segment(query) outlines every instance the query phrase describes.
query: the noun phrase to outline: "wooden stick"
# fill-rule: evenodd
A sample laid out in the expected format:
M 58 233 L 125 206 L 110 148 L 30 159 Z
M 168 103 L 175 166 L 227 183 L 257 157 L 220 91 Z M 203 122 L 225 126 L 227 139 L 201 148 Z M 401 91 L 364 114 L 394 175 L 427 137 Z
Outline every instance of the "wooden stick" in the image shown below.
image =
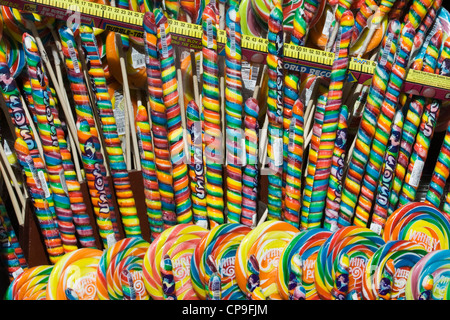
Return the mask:
M 227 154 L 226 147 L 226 123 L 225 96 L 225 80 L 223 76 L 220 76 L 220 96 L 221 116 L 222 136 L 222 149 L 224 157 L 224 164 L 227 165 L 227 159 L 226 152 Z
M 7 157 L 2 144 L 0 142 L 0 156 L 2 160 L 3 164 L 3 169 L 7 168 L 6 169 L 7 174 L 4 174 L 5 177 L 9 176 L 10 180 L 8 180 L 8 183 L 11 184 L 11 179 L 17 194 L 17 195 L 23 207 L 24 206 L 25 206 L 26 201 L 23 195 L 22 191 L 14 173 L 10 164 Z
M 115 33 L 119 54 L 119 58 L 121 70 L 123 81 L 123 91 L 124 97 L 126 103 L 126 107 L 128 114 L 130 125 L 132 144 L 132 146 L 127 146 L 127 152 L 131 152 L 132 147 L 133 149 L 134 158 L 136 166 L 136 170 L 141 171 L 141 165 L 139 157 L 139 150 L 138 145 L 135 125 L 134 124 L 133 107 L 130 94 L 130 90 L 127 76 L 126 67 L 121 37 L 119 33 Z
M 201 108 L 200 106 L 201 102 L 199 96 L 200 98 L 200 95 L 198 79 L 196 64 L 195 54 L 194 50 L 191 49 L 190 51 L 191 61 L 192 75 L 193 79 L 194 99 L 196 103 L 199 108 L 201 114 Z
M 182 77 L 181 69 L 179 67 L 177 70 L 178 86 L 177 85 L 179 96 L 178 102 L 180 107 L 181 117 L 183 132 L 183 140 L 185 153 L 186 161 L 190 161 L 190 156 L 187 133 L 186 120 L 186 112 L 184 102 L 184 95 Z
M 17 200 L 17 198 L 11 186 L 11 182 L 10 178 L 7 173 L 2 162 L 0 160 L 0 171 L 5 181 L 5 184 L 9 194 L 11 202 L 13 206 L 16 217 L 19 225 L 22 226 L 24 225 L 24 216 L 22 215 L 22 211 Z M 22 207 L 23 209 L 26 205 L 27 204 L 23 203 Z
M 35 140 L 38 151 L 42 159 L 44 159 L 43 153 L 43 149 L 41 140 L 39 139 L 38 134 L 39 134 L 35 125 L 32 117 L 29 111 L 25 101 L 22 95 L 21 96 L 21 100 L 23 107 L 24 112 L 27 119 L 29 123 L 29 125 L 32 131 L 35 138 L 34 140 Z

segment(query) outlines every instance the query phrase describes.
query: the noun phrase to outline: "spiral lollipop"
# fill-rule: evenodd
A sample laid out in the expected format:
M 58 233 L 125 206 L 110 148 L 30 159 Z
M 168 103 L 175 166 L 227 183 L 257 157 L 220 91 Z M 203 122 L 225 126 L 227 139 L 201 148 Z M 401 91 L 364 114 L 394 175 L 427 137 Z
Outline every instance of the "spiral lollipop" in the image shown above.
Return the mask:
M 398 209 L 387 219 L 383 236 L 384 241 L 395 240 L 407 240 L 412 241 L 421 245 L 429 252 L 442 249 L 449 249 L 450 221 L 445 213 L 440 211 L 431 205 L 417 202 L 412 202 Z
M 314 279 L 314 269 L 316 261 L 317 253 L 322 245 L 331 234 L 331 232 L 321 228 L 317 228 L 318 229 L 305 230 L 296 235 L 285 248 L 282 253 L 278 270 L 277 286 L 283 299 L 288 299 L 290 294 L 291 288 L 290 284 L 295 275 L 296 279 L 295 286 L 301 286 L 305 291 L 305 300 L 315 300 L 319 299 L 315 286 Z M 300 269 L 297 273 L 301 272 L 302 276 L 299 279 L 295 274 L 296 272 L 296 264 L 294 263 L 296 259 L 301 261 L 301 267 L 297 261 L 297 264 Z
M 133 288 L 135 291 L 136 299 L 143 300 L 148 300 L 148 294 L 145 289 L 143 282 L 143 259 L 150 244 L 144 240 L 139 238 L 127 238 L 119 241 L 104 251 L 98 265 L 96 277 L 97 293 L 97 297 L 101 300 L 121 300 L 126 293 L 123 289 L 129 287 L 128 278 L 124 285 L 122 275 L 125 272 L 131 273 L 133 281 Z
M 93 208 L 96 217 L 96 221 L 99 229 L 99 234 L 105 248 L 108 247 L 108 239 L 111 238 L 115 241 L 115 237 L 110 212 L 110 208 L 105 187 L 105 182 L 106 178 L 103 173 L 103 164 L 98 160 L 97 155 L 98 151 L 92 135 L 90 131 L 90 127 L 87 120 L 77 120 L 78 138 L 81 150 L 83 166 L 84 166 L 86 179 Z
M 318 293 L 321 299 L 329 300 L 333 300 L 332 291 L 334 287 L 339 264 L 343 255 L 347 255 L 349 262 L 349 280 L 347 294 L 347 299 L 354 299 L 361 296 L 362 279 L 362 275 L 367 262 L 373 255 L 384 243 L 383 239 L 369 229 L 353 226 L 348 227 L 344 227 L 332 234 L 320 248 L 318 254 L 315 266 L 315 282 Z
M 148 99 L 149 99 L 155 157 L 156 170 L 160 190 L 161 200 L 161 207 L 164 229 L 176 224 L 176 219 L 173 182 L 172 172 L 172 165 L 170 161 L 170 156 L 168 136 L 167 121 L 163 99 L 163 93 L 161 75 L 161 69 L 157 49 L 157 28 L 154 14 L 151 12 L 147 12 L 144 17 L 144 35 L 145 43 L 148 59 L 146 59 L 147 69 Z
M 283 162 L 282 151 L 283 144 L 282 133 L 283 117 L 282 113 L 283 107 L 282 103 L 283 99 L 282 76 L 282 65 L 281 61 L 283 57 L 283 41 L 280 37 L 282 33 L 282 13 L 281 4 L 276 0 L 270 15 L 268 39 L 269 40 L 268 49 L 267 62 L 269 79 L 268 82 L 267 112 L 269 124 L 268 125 L 268 144 L 267 149 L 269 160 L 269 167 L 271 171 L 268 178 L 269 183 L 268 196 L 268 219 L 281 219 L 282 203 L 282 166 Z
M 154 240 L 163 230 L 163 222 L 161 210 L 161 199 L 158 182 L 155 161 L 155 157 L 152 144 L 151 129 L 148 120 L 148 116 L 147 109 L 143 106 L 138 106 L 136 114 L 136 128 L 140 149 L 140 153 L 144 186 L 145 200 L 147 211 L 147 215 L 150 226 L 151 234 L 151 239 Z
M 249 266 L 250 257 L 254 256 L 256 260 L 255 263 L 258 267 L 257 277 L 263 297 L 273 299 L 282 299 L 277 286 L 277 282 L 279 262 L 282 251 L 299 231 L 293 226 L 286 222 L 273 220 L 267 221 L 258 226 L 248 233 L 241 242 L 236 253 L 236 259 L 235 263 L 236 277 L 239 286 L 244 293 L 249 294 L 252 292 L 247 285 L 255 273 Z
M 378 249 L 369 260 L 366 265 L 362 279 L 363 287 L 363 297 L 367 300 L 400 300 L 405 298 L 405 287 L 411 270 L 418 261 L 428 253 L 422 246 L 411 241 L 399 240 L 397 241 L 390 241 Z
M 115 192 L 125 231 L 127 237 L 140 236 L 140 231 L 139 220 L 128 174 L 119 137 L 117 133 L 117 128 L 110 97 L 102 65 L 96 40 L 91 27 L 84 25 L 79 27 L 81 42 L 87 61 L 88 71 L 95 96 L 95 101 L 98 111 L 105 143 L 105 149 L 108 156 L 111 174 L 115 188 Z
M 254 98 L 248 98 L 245 103 L 244 110 L 245 114 L 244 118 L 245 132 L 246 164 L 243 171 L 243 193 L 241 223 L 248 226 L 255 226 L 256 224 L 258 199 L 257 193 L 258 181 L 258 174 L 259 170 L 258 165 L 258 131 L 259 127 L 258 118 L 259 110 L 258 101 Z
M 210 223 L 210 228 L 223 223 L 223 209 L 224 207 L 222 181 L 222 162 L 223 158 L 222 151 L 221 116 L 219 98 L 219 92 L 217 43 L 218 13 L 217 8 L 209 3 L 205 8 L 202 15 L 202 27 L 203 31 L 202 42 L 203 66 L 203 77 L 202 100 L 204 123 L 204 135 L 206 166 L 206 172 L 207 212 Z
M 394 118 L 393 125 L 390 136 L 383 164 L 381 171 L 381 175 L 378 184 L 371 224 L 370 229 L 380 234 L 381 234 L 388 215 L 388 198 L 395 173 L 395 166 L 397 162 L 397 158 L 399 151 L 400 139 L 404 125 L 404 116 L 401 110 L 398 110 Z
M 144 283 L 147 290 L 151 297 L 156 300 L 160 300 L 164 299 L 164 293 L 162 290 L 162 273 L 160 267 L 161 261 L 167 254 L 171 260 L 173 271 L 172 269 L 175 285 L 176 300 L 194 300 L 198 299 L 193 288 L 190 274 L 191 260 L 194 250 L 197 246 L 202 238 L 208 232 L 207 229 L 191 224 L 179 224 L 165 230 L 161 234 L 150 246 L 145 254 L 143 267 Z
M 42 183 L 45 182 L 45 175 L 43 170 L 38 165 L 42 163 L 42 159 L 36 160 L 30 156 L 30 152 L 26 143 L 22 138 L 17 138 L 14 146 L 19 162 L 25 173 L 27 187 L 32 200 L 39 226 L 44 239 L 44 243 L 51 263 L 55 263 L 61 258 L 64 253 L 64 250 L 56 221 L 50 208 L 43 189 L 42 188 Z M 40 179 L 39 175 L 44 175 L 44 180 Z
M 348 10 L 342 15 L 339 39 L 336 46 L 336 57 L 333 64 L 327 102 L 325 112 L 317 159 L 309 216 L 308 228 L 320 227 L 320 225 L 325 204 L 332 161 L 332 155 L 336 138 L 340 108 L 342 101 L 342 90 L 348 66 L 348 48 L 354 22 L 353 14 Z
M 243 154 L 242 145 L 242 116 L 243 98 L 241 93 L 242 89 L 241 68 L 241 39 L 240 16 L 236 6 L 231 6 L 226 13 L 226 30 L 227 34 L 225 70 L 225 76 L 226 88 L 225 92 L 226 134 L 227 180 L 227 210 L 228 208 L 227 221 L 230 222 L 239 223 L 241 219 L 243 194 L 242 193 L 243 186 L 242 177 Z
M 11 77 L 15 79 L 21 74 L 24 69 L 26 65 L 25 55 L 22 44 L 13 39 L 9 37 L 5 34 L 2 38 L 2 42 L 3 42 L 5 46 L 5 51 L 4 49 L 6 55 Z
M 233 223 L 227 223 L 215 227 L 201 239 L 192 256 L 190 274 L 193 287 L 198 297 L 203 300 L 208 298 L 208 283 L 212 280 L 214 276 L 218 276 L 220 283 L 218 290 L 222 300 L 242 300 L 246 298 L 245 294 L 240 289 L 235 278 L 235 257 L 238 247 L 242 240 L 251 230 L 249 227 Z
M 38 123 L 38 131 L 43 145 L 45 162 L 49 177 L 49 184 L 52 191 L 54 200 L 58 226 L 60 231 L 64 249 L 66 253 L 77 249 L 77 240 L 75 234 L 75 229 L 69 198 L 62 186 L 61 177 L 64 173 L 57 134 L 49 104 L 49 100 L 47 88 L 44 79 L 44 72 L 42 67 L 40 58 L 37 52 L 37 46 L 33 37 L 25 32 L 23 39 L 27 62 L 29 75 L 31 82 L 34 106 Z
M 377 121 L 377 125 L 370 153 L 369 161 L 366 167 L 366 173 L 363 179 L 360 197 L 358 200 L 358 205 L 355 211 L 355 217 L 354 224 L 360 226 L 366 226 L 373 201 L 376 184 L 379 177 L 382 161 L 384 157 L 393 119 L 397 106 L 399 97 L 406 74 L 406 69 L 412 44 L 412 40 L 415 31 L 411 23 L 407 23 L 402 30 L 399 51 L 390 76 L 385 98 L 381 107 L 381 112 Z
M 97 300 L 97 290 L 95 280 L 99 262 L 102 256 L 102 250 L 87 248 L 82 248 L 64 255 L 65 256 L 56 263 L 51 272 L 48 280 L 46 296 L 47 300 L 67 300 L 67 290 L 73 290 L 79 300 Z
M 192 202 L 193 218 L 194 223 L 205 228 L 208 228 L 208 220 L 206 208 L 206 197 L 205 184 L 204 169 L 202 145 L 202 130 L 199 112 L 199 109 L 193 99 L 187 104 L 186 113 L 187 120 L 186 124 L 190 139 L 190 156 L 189 169 L 191 193 Z
M 178 94 L 174 55 L 174 50 L 171 41 L 171 36 L 168 21 L 161 11 L 155 10 L 156 25 L 158 26 L 158 41 L 157 46 L 160 58 L 161 68 L 161 75 L 163 94 L 163 99 L 166 110 L 169 147 L 172 166 L 174 197 L 176 207 L 177 223 L 190 223 L 192 220 L 192 204 L 190 196 L 189 180 L 187 166 L 185 162 L 183 131 L 181 117 L 181 109 L 178 103 Z
M 448 282 L 450 251 L 448 250 L 437 250 L 426 255 L 414 265 L 407 280 L 406 287 L 406 299 L 411 300 L 449 300 L 448 289 Z
M 349 226 L 353 217 L 357 199 L 361 188 L 361 182 L 364 174 L 366 163 L 369 157 L 370 148 L 375 131 L 377 120 L 386 90 L 396 50 L 396 45 L 398 36 L 400 29 L 400 24 L 398 20 L 393 20 L 389 25 L 387 33 L 383 39 L 382 49 L 378 59 L 368 96 L 366 105 L 361 119 L 361 123 L 357 133 L 355 147 L 352 152 L 348 166 L 347 174 L 343 184 L 343 189 L 338 222 L 338 226 Z
M 5 300 L 46 300 L 46 289 L 48 282 L 49 277 L 54 266 L 52 265 L 42 265 L 27 269 L 12 281 L 7 290 L 5 294 Z
M 319 96 L 317 100 L 317 104 L 314 116 L 314 122 L 312 130 L 311 145 L 308 156 L 307 175 L 305 181 L 304 192 L 302 201 L 301 216 L 301 229 L 307 229 L 308 225 L 309 213 L 311 202 L 312 189 L 314 181 L 317 159 L 317 154 L 319 149 L 320 139 L 325 111 L 325 107 L 328 93 L 328 87 L 323 82 L 319 80 Z
M 344 169 L 344 161 L 346 156 L 346 152 L 348 120 L 349 113 L 346 105 L 342 105 L 340 109 L 338 124 L 335 143 L 333 151 L 332 161 L 332 165 L 329 178 L 326 202 L 325 213 L 324 228 L 334 231 L 337 227 L 339 208 L 341 200 L 342 188 L 342 180 Z
M 62 26 L 59 30 L 66 68 L 71 89 L 75 105 L 75 111 L 77 120 L 85 120 L 88 122 L 93 141 L 97 149 L 97 159 L 101 164 L 102 174 L 106 174 L 106 170 L 103 165 L 104 161 L 102 153 L 100 152 L 101 144 L 100 146 L 99 136 L 95 124 L 94 115 L 89 102 L 89 97 L 87 88 L 84 82 L 84 78 L 81 69 L 81 64 L 79 59 L 78 52 L 75 46 L 76 42 L 71 30 L 65 26 Z M 112 221 L 115 227 L 115 210 L 112 201 L 112 195 L 108 181 L 106 179 L 105 184 L 105 188 L 107 191 L 107 197 L 110 208 Z

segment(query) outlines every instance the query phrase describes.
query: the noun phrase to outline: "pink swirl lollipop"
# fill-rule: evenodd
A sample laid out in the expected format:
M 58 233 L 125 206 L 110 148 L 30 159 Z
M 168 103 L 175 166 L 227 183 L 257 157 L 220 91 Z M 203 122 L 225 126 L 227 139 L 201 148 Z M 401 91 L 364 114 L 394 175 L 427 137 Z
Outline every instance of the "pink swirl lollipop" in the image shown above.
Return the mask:
M 449 287 L 448 287 L 450 276 L 450 250 L 438 250 L 428 254 L 415 264 L 411 271 L 406 284 L 406 299 L 411 300 L 449 300 Z
M 162 260 L 166 260 L 164 264 L 168 266 L 169 260 L 172 266 L 173 280 L 175 283 L 175 295 L 177 300 L 194 300 L 198 299 L 193 288 L 191 280 L 190 271 L 192 254 L 203 236 L 207 233 L 207 229 L 191 224 L 178 224 L 163 231 L 152 243 L 145 254 L 143 265 L 143 279 L 147 291 L 154 300 L 162 300 L 166 297 L 163 291 L 163 281 L 166 274 L 165 270 L 161 269 Z

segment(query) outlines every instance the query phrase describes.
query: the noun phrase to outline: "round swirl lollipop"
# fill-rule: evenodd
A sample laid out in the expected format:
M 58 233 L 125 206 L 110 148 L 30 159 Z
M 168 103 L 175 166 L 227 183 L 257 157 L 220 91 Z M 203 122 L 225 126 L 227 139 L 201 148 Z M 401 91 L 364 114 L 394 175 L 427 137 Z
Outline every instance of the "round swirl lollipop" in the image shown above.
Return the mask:
M 332 232 L 321 228 L 305 230 L 298 234 L 291 240 L 282 253 L 278 270 L 277 285 L 280 293 L 283 299 L 293 299 L 296 290 L 304 290 L 306 300 L 315 300 L 319 299 L 315 286 L 314 279 L 314 269 L 318 252 L 323 243 L 331 236 Z M 301 270 L 296 272 L 297 266 L 301 265 Z M 301 277 L 297 277 L 300 273 Z
M 16 79 L 20 75 L 24 68 L 26 63 L 24 51 L 22 45 L 14 39 L 9 37 L 7 34 L 3 34 L 2 40 L 5 45 L 7 62 L 10 69 L 10 74 L 12 78 Z
M 78 300 L 97 300 L 96 274 L 99 262 L 102 256 L 102 251 L 97 249 L 87 248 L 82 248 L 64 255 L 55 265 L 49 277 L 47 288 L 47 300 L 68 300 L 76 298 Z
M 192 254 L 202 238 L 209 231 L 197 225 L 189 224 L 178 224 L 165 230 L 153 241 L 145 255 L 143 265 L 144 284 L 151 297 L 156 300 L 170 299 L 185 300 L 194 300 L 198 299 L 193 288 L 191 280 L 190 271 Z M 173 275 L 173 281 L 175 284 L 175 290 L 170 290 L 170 295 L 162 290 L 168 285 L 167 279 L 170 279 L 170 271 Z
M 237 284 L 235 277 L 235 258 L 237 249 L 242 240 L 251 230 L 249 227 L 240 224 L 232 223 L 227 223 L 215 227 L 203 237 L 194 251 L 192 258 L 190 271 L 192 284 L 197 295 L 201 300 L 208 299 L 209 291 L 208 284 L 214 280 L 213 277 L 218 275 L 219 285 L 218 289 L 222 300 L 245 300 L 246 296 L 240 289 Z
M 406 299 L 411 300 L 449 300 L 450 298 L 449 282 L 450 278 L 450 250 L 437 250 L 426 255 L 412 268 L 406 283 Z
M 428 253 L 422 246 L 411 241 L 401 240 L 388 242 L 377 250 L 367 263 L 365 268 L 364 275 L 362 280 L 363 284 L 363 297 L 367 300 L 403 300 L 405 297 L 405 288 L 407 280 L 411 270 L 418 261 Z
M 283 250 L 299 231 L 299 230 L 287 222 L 274 220 L 270 220 L 263 223 L 255 228 L 245 236 L 238 248 L 236 254 L 235 269 L 237 282 L 242 291 L 250 296 L 256 288 L 260 289 L 264 297 L 276 300 L 281 300 L 282 298 L 277 286 L 278 271 L 279 261 Z
M 50 274 L 54 266 L 52 265 L 42 265 L 27 269 L 13 280 L 9 286 L 5 294 L 5 300 L 46 300 L 46 289 Z
M 384 243 L 383 239 L 374 232 L 366 228 L 353 226 L 341 228 L 330 237 L 326 241 L 319 250 L 315 267 L 315 280 L 317 292 L 322 300 L 331 300 L 335 298 L 352 300 L 361 299 L 362 276 L 367 262 L 372 256 Z M 348 282 L 346 290 L 342 290 L 343 283 L 338 287 L 334 285 L 338 283 L 338 276 L 344 273 L 342 262 L 348 258 Z M 337 290 L 339 293 L 339 298 L 332 294 Z
M 387 220 L 383 235 L 384 241 L 395 240 L 409 240 L 422 245 L 429 252 L 442 249 L 449 249 L 450 225 L 450 219 L 443 213 L 430 204 L 416 202 L 412 202 L 396 210 L 392 214 Z
M 133 297 L 137 300 L 148 300 L 148 295 L 143 284 L 143 258 L 149 246 L 148 242 L 140 238 L 127 238 L 119 241 L 112 245 L 103 254 L 98 265 L 96 282 L 97 286 L 97 295 L 100 300 L 117 300 L 126 299 L 129 295 L 131 290 L 134 291 Z M 127 275 L 129 272 L 131 275 L 131 281 Z

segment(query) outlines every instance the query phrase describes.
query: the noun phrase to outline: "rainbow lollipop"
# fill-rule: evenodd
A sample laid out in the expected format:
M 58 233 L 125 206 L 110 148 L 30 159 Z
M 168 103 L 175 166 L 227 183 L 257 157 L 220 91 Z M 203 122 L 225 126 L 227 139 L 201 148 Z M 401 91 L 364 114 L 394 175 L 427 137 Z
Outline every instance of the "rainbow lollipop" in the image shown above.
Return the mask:
M 148 249 L 150 244 L 144 240 L 139 238 L 129 238 L 120 240 L 103 252 L 96 271 L 96 275 L 97 297 L 101 300 L 120 300 L 127 296 L 127 289 L 129 292 L 130 286 L 134 292 L 134 297 L 139 300 L 148 300 L 149 297 L 143 283 L 143 259 Z M 127 273 L 131 273 L 132 281 L 131 286 L 128 280 Z M 123 275 L 125 272 L 125 280 Z
M 333 233 L 319 249 L 315 267 L 315 282 L 317 291 L 321 299 L 330 300 L 334 299 L 332 292 L 336 290 L 335 283 L 339 270 L 341 261 L 343 255 L 347 255 L 349 261 L 348 270 L 349 275 L 348 284 L 348 289 L 344 292 L 348 300 L 361 300 L 362 277 L 367 262 L 380 247 L 385 243 L 382 238 L 372 231 L 368 229 L 354 226 L 344 227 Z
M 172 264 L 173 280 L 175 283 L 175 289 L 173 295 L 176 295 L 176 300 L 193 300 L 198 299 L 193 288 L 190 273 L 192 254 L 202 238 L 208 232 L 207 229 L 191 224 L 179 224 L 165 230 L 150 246 L 145 254 L 143 267 L 144 283 L 147 290 L 151 297 L 156 300 L 160 300 L 164 299 L 164 295 L 162 283 L 166 271 L 160 269 L 162 260 L 170 259 Z M 164 258 L 167 254 L 169 256 Z
M 391 216 L 387 219 L 383 235 L 384 241 L 395 240 L 407 240 L 415 242 L 423 246 L 429 252 L 442 249 L 448 249 L 450 246 L 449 240 L 450 228 L 450 221 L 446 214 L 443 213 L 431 205 L 417 202 L 412 202 L 394 211 Z
M 450 298 L 449 293 L 448 280 L 450 275 L 449 271 L 450 265 L 450 250 L 439 250 L 429 253 L 420 260 L 415 265 L 411 270 L 406 285 L 406 299 L 411 300 L 447 300 Z
M 329 231 L 318 227 L 317 229 L 305 230 L 295 236 L 284 249 L 280 258 L 280 265 L 278 269 L 277 287 L 283 299 L 293 299 L 291 291 L 295 293 L 295 288 L 298 286 L 303 288 L 305 292 L 305 300 L 315 300 L 319 299 L 315 286 L 314 277 L 314 270 L 316 262 L 317 254 L 320 248 L 332 233 Z M 296 260 L 300 260 L 302 263 L 296 263 Z M 300 272 L 295 272 L 298 267 Z M 297 274 L 303 275 L 299 278 Z
M 77 297 L 77 300 L 97 300 L 97 290 L 95 281 L 98 264 L 102 256 L 102 250 L 87 248 L 82 248 L 64 255 L 64 257 L 57 262 L 51 272 L 48 280 L 46 296 L 47 300 L 65 300 L 70 299 L 70 295 Z M 67 292 L 72 292 L 69 296 Z
M 52 265 L 42 265 L 34 267 L 28 269 L 22 273 L 12 281 L 7 290 L 5 294 L 5 300 L 46 300 L 46 290 L 50 274 L 54 266 Z
M 367 300 L 405 300 L 405 286 L 411 270 L 418 261 L 428 253 L 422 246 L 413 242 L 404 240 L 399 240 L 388 242 L 377 250 L 367 263 L 364 271 L 363 282 L 363 297 Z
M 214 280 L 213 277 L 218 277 L 219 285 L 217 290 L 222 300 L 245 300 L 246 296 L 241 290 L 238 285 L 235 278 L 235 262 L 236 252 L 242 240 L 252 230 L 248 227 L 239 224 L 227 223 L 215 227 L 201 239 L 192 256 L 190 272 L 192 284 L 197 296 L 201 299 L 206 299 L 211 293 L 207 284 Z
M 283 250 L 299 231 L 299 230 L 288 223 L 283 221 L 271 221 L 267 221 L 258 226 L 248 233 L 241 242 L 236 252 L 235 269 L 237 282 L 241 290 L 247 295 L 251 294 L 255 288 L 259 287 L 264 298 L 277 299 L 282 299 L 277 284 L 279 260 Z M 247 287 L 249 283 L 254 283 L 256 287 Z

